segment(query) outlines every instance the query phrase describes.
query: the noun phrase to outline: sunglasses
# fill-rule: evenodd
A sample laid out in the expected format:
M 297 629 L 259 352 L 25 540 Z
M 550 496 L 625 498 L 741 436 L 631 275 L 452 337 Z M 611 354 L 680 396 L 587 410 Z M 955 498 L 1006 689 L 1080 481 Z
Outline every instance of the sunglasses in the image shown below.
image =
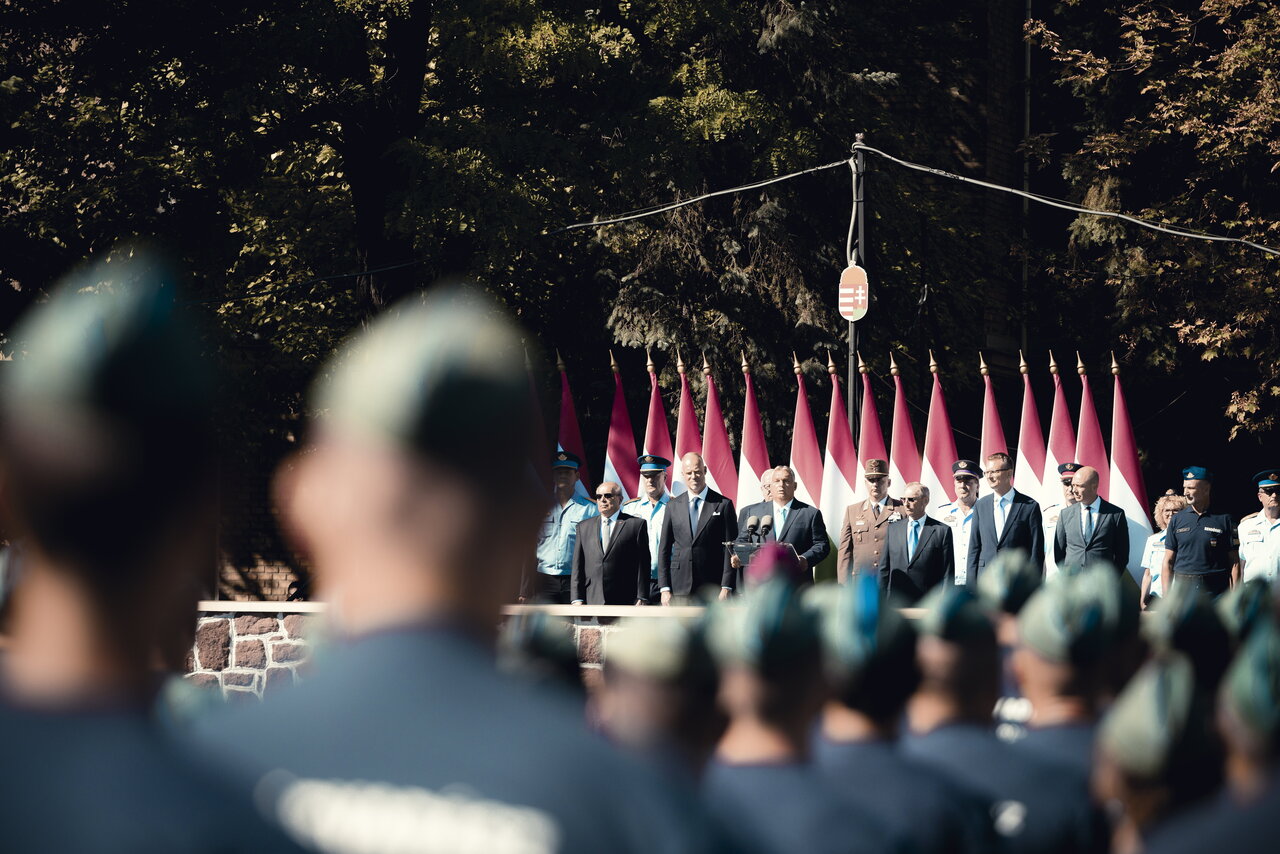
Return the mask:
M 1268 496 L 1274 496 L 1280 493 L 1280 486 L 1272 486 L 1268 487 L 1261 487 L 1259 490 L 1260 493 Z
M 602 500 L 620 498 L 620 495 L 607 493 L 605 494 L 596 494 L 595 497 L 598 500 Z
M 918 501 L 922 500 L 922 496 L 904 496 L 902 500 L 903 502 L 914 503 Z

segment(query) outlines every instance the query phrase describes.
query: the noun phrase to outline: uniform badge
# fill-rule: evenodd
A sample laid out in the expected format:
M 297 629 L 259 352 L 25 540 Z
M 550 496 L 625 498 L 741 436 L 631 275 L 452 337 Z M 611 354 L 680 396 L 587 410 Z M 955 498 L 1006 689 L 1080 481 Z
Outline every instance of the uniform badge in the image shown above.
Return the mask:
M 953 526 L 957 523 L 957 518 L 955 514 L 950 514 L 943 518 L 941 521 L 949 526 Z
M 899 521 L 903 518 L 900 513 L 895 511 L 888 519 L 889 522 L 894 522 Z
M 859 526 L 863 526 L 866 524 L 865 520 L 859 519 L 855 520 L 855 524 Z

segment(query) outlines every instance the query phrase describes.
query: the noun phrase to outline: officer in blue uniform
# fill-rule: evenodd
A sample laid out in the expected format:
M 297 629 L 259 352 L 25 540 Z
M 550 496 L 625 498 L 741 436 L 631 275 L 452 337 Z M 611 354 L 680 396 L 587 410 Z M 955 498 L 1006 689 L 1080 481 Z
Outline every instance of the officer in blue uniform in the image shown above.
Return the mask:
M 922 674 L 921 686 L 907 708 L 911 735 L 902 743 L 908 754 L 991 801 L 994 827 L 1008 852 L 1104 852 L 1107 842 L 1103 819 L 1090 803 L 1088 778 L 1073 768 L 1031 755 L 999 740 L 993 731 L 991 712 L 999 693 L 999 651 L 993 626 L 973 596 L 964 588 L 942 585 L 922 602 L 926 615 L 917 623 L 921 635 L 917 652 Z
M 216 465 L 210 428 L 216 412 L 213 376 L 197 348 L 198 337 L 175 308 L 173 280 L 137 254 L 104 262 L 65 282 L 11 334 L 28 354 L 6 364 L 0 389 L 0 458 L 4 459 L 6 528 L 24 538 L 23 572 L 13 592 L 13 620 L 0 683 L 0 848 L 7 852 L 264 852 L 297 850 L 284 836 L 261 820 L 246 793 L 238 794 L 164 740 L 149 712 L 162 675 L 153 669 L 159 657 L 180 668 L 191 638 L 174 637 L 172 623 L 196 624 L 195 603 L 214 544 Z
M 310 678 L 258 707 L 240 707 L 199 729 L 199 742 L 251 785 L 277 820 L 321 852 L 402 851 L 418 836 L 423 850 L 559 852 L 703 851 L 714 843 L 690 793 L 661 772 L 624 756 L 585 730 L 580 705 L 500 673 L 491 647 L 507 589 L 533 546 L 545 511 L 544 496 L 517 476 L 529 467 L 531 410 L 519 331 L 496 308 L 470 292 L 448 289 L 409 299 L 376 319 L 322 376 L 311 400 L 323 418 L 279 485 L 282 518 L 308 548 L 320 597 L 329 603 L 330 643 L 315 655 Z
M 543 521 L 536 548 L 536 584 L 531 596 L 550 604 L 569 604 L 573 558 L 576 542 L 578 523 L 600 514 L 594 502 L 576 493 L 581 459 L 575 454 L 562 450 L 553 455 L 552 466 L 553 502 Z M 525 598 L 531 598 L 527 589 Z
M 865 575 L 845 586 L 821 585 L 808 594 L 820 617 L 824 668 L 831 695 L 822 716 L 822 735 L 815 748 L 815 763 L 835 792 L 872 811 L 908 840 L 916 854 L 939 852 L 988 852 L 996 843 L 989 815 L 990 803 L 899 751 L 897 743 L 899 726 L 904 710 L 921 677 L 916 660 L 917 638 L 909 621 L 895 608 L 882 601 L 874 578 Z
M 661 601 L 658 580 L 659 551 L 662 527 L 666 509 L 671 497 L 665 487 L 665 478 L 672 461 L 653 454 L 643 454 L 638 457 L 641 478 L 640 485 L 641 495 L 622 504 L 621 512 L 645 520 L 649 538 L 651 565 L 649 604 L 660 605 Z
M 736 606 L 718 605 L 710 616 L 709 642 L 721 674 L 720 696 L 730 723 L 703 781 L 703 795 L 713 814 L 732 832 L 741 849 L 773 854 L 784 852 L 877 852 L 902 850 L 905 840 L 893 834 L 869 808 L 842 797 L 806 762 L 812 728 L 826 697 L 821 678 L 820 649 L 816 615 L 800 603 L 799 592 L 790 580 L 776 576 L 745 592 Z
M 1237 582 L 1239 574 L 1237 533 L 1235 524 L 1229 514 L 1217 512 L 1211 505 L 1212 473 L 1202 466 L 1191 466 L 1183 469 L 1183 492 L 1190 505 L 1176 514 L 1170 521 L 1165 542 L 1165 554 L 1162 578 L 1166 595 L 1172 584 L 1183 583 L 1217 597 Z

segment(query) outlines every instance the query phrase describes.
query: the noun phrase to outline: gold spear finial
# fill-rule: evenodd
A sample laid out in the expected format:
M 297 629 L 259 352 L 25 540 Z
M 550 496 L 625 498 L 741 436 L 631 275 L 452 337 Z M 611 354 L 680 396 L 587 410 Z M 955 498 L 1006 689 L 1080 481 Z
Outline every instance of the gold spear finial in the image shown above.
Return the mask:
M 795 351 L 793 351 L 793 371 L 798 377 L 802 372 L 802 370 L 797 356 Z
M 558 370 L 562 373 L 566 371 L 566 366 L 564 362 L 558 349 L 557 349 L 556 353 L 557 365 Z
M 1086 367 L 1080 355 L 1079 351 L 1077 351 L 1077 373 L 1081 376 L 1086 375 L 1087 371 Z
M 1118 376 L 1120 373 L 1120 367 L 1113 351 L 1111 351 L 1111 371 L 1113 375 Z
M 1059 373 L 1059 369 L 1055 359 L 1053 355 L 1052 351 L 1049 351 L 1049 369 L 1051 374 L 1056 375 Z
M 935 358 L 932 350 L 930 348 L 929 352 L 930 362 L 930 372 L 935 375 L 939 373 L 939 368 Z
M 837 368 L 832 356 L 830 349 L 828 349 L 828 364 L 827 368 L 829 374 L 834 376 L 837 372 Z
M 893 354 L 891 352 L 890 359 L 890 369 L 891 375 L 896 377 L 900 375 L 900 371 Z
M 1029 373 L 1029 367 L 1021 350 L 1019 350 L 1020 366 L 1019 371 L 1024 375 Z
M 612 372 L 616 374 L 620 373 L 619 366 L 614 356 L 612 349 L 609 350 L 610 363 Z
M 711 376 L 712 370 L 706 355 L 705 350 L 702 351 L 703 359 L 703 370 L 704 376 L 709 378 Z
M 745 376 L 750 374 L 750 368 L 749 364 L 745 355 L 745 350 L 742 350 L 741 353 L 742 360 L 741 365 L 741 369 Z
M 686 372 L 686 368 L 681 356 L 679 348 L 677 346 L 677 367 L 678 373 L 683 374 Z
M 646 364 L 648 372 L 652 374 L 655 373 L 655 364 L 652 358 L 651 352 L 648 347 L 646 349 L 647 364 Z
M 985 377 L 990 375 L 989 368 L 985 360 L 981 351 L 979 351 L 980 365 L 980 374 Z
M 858 364 L 858 369 L 860 373 L 864 375 L 869 373 L 869 369 L 865 362 L 862 358 L 859 351 L 856 355 Z

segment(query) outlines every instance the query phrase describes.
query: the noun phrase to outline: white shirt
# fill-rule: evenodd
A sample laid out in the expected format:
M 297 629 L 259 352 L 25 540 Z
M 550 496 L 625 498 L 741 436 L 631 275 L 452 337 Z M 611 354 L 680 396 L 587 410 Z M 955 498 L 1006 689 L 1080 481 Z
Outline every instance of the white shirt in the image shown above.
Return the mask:
M 952 529 L 955 571 L 955 583 L 962 586 L 967 578 L 967 560 L 973 510 L 973 506 L 966 508 L 957 501 L 940 506 L 941 521 Z
M 646 520 L 651 559 L 651 579 L 657 579 L 661 532 L 666 509 L 671 496 L 665 491 L 655 502 L 643 497 L 627 502 L 620 508 L 620 512 Z
M 1150 584 L 1149 593 L 1158 596 L 1162 596 L 1160 578 L 1164 558 L 1166 530 L 1150 535 L 1147 540 L 1141 565 L 1144 570 L 1150 570 Z
M 702 492 L 697 494 L 689 492 L 689 510 L 691 523 L 691 527 L 696 534 L 697 525 L 701 511 L 705 506 L 709 488 L 705 484 Z M 695 500 L 697 503 L 698 512 L 694 513 Z
M 1252 578 L 1276 579 L 1280 566 L 1280 519 L 1272 521 L 1262 512 L 1240 521 L 1237 531 L 1240 540 L 1239 555 L 1241 566 L 1241 580 L 1246 581 Z
M 780 505 L 775 502 L 773 503 L 774 513 L 774 535 L 776 540 L 785 525 L 786 520 L 793 508 L 794 502 L 794 497 L 784 505 Z
M 620 510 L 615 512 L 612 516 L 606 517 L 602 517 L 601 526 L 601 545 L 605 546 L 605 533 L 608 529 L 610 541 L 616 532 L 616 524 L 620 515 Z
M 1095 498 L 1091 504 L 1082 507 L 1081 516 L 1081 528 L 1082 536 L 1087 537 L 1090 533 L 1088 528 L 1090 515 L 1092 519 L 1092 524 L 1095 530 L 1098 522 L 1101 500 L 1100 496 Z
M 1011 487 L 1003 496 L 997 495 L 993 493 L 993 517 L 996 531 L 997 541 L 1002 537 L 1004 525 L 1007 519 L 1012 504 L 1014 491 Z

